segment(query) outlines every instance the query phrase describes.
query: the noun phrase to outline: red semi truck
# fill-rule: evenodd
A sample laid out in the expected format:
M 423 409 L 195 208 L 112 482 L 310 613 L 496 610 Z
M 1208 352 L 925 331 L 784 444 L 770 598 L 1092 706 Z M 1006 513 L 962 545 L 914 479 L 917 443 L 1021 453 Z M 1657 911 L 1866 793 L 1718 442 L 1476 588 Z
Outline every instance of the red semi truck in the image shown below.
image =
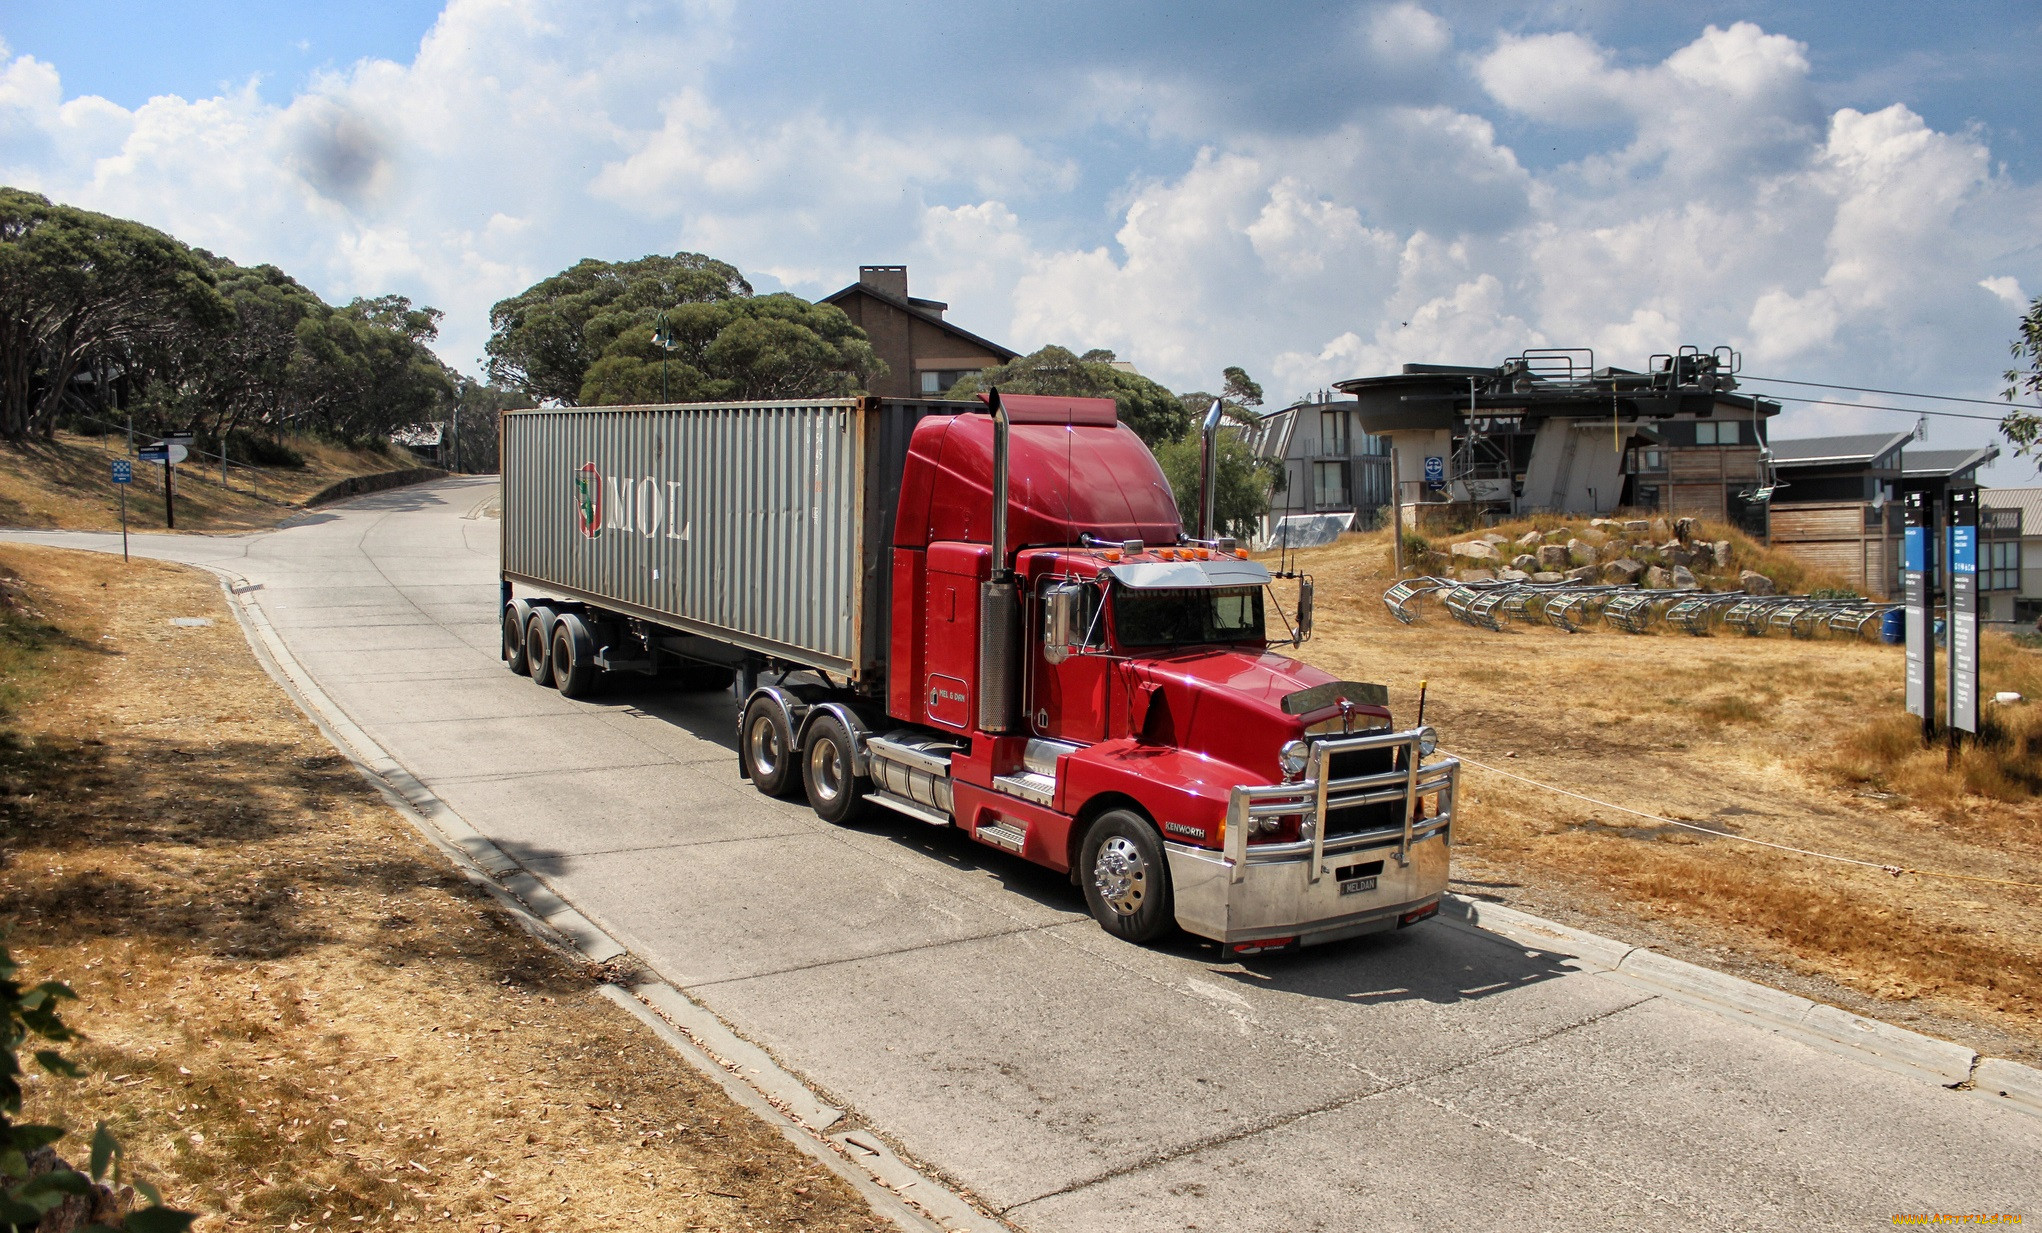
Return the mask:
M 1435 913 L 1445 888 L 1459 763 L 1434 755 L 1431 729 L 1393 727 L 1383 686 L 1339 680 L 1277 651 L 1310 635 L 1311 579 L 1299 576 L 1293 616 L 1277 605 L 1270 572 L 1212 527 L 1211 474 L 1217 411 L 1206 421 L 1201 527 L 1187 534 L 1161 467 L 1106 400 L 994 394 L 982 404 L 873 400 L 515 411 L 504 416 L 503 655 L 513 669 L 578 696 L 610 672 L 667 675 L 685 687 L 736 687 L 739 771 L 768 796 L 803 794 L 824 820 L 849 825 L 882 807 L 1069 874 L 1106 931 L 1140 943 L 1177 926 L 1241 954 L 1286 949 L 1410 925 Z

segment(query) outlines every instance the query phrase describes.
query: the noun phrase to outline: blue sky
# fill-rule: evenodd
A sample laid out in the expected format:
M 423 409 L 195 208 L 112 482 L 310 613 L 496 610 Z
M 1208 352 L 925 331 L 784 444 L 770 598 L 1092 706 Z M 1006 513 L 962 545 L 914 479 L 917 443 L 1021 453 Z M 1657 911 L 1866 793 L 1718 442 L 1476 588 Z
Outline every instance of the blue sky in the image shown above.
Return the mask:
M 152 223 L 243 262 L 276 261 L 332 300 L 396 290 L 447 310 L 443 355 L 472 369 L 492 302 L 577 259 L 695 248 L 737 262 L 760 284 L 819 296 L 852 279 L 859 262 L 907 261 L 916 293 L 949 300 L 961 324 L 1016 345 L 1109 346 L 1175 388 L 1210 387 L 1223 363 L 1244 363 L 1280 398 L 1410 360 L 1492 363 L 1527 346 L 1594 345 L 1600 360 L 1633 366 L 1682 342 L 1739 346 L 1751 373 L 1989 396 L 2019 304 L 2042 290 L 2042 12 L 2033 4 L 1587 3 L 971 4 L 881 0 L 855 5 L 707 0 L 589 5 L 552 0 L 282 4 L 0 3 L 0 180 Z M 1784 434 L 1905 426 L 1901 415 L 1804 407 L 1785 418 Z M 1943 421 L 1933 441 L 1984 440 L 1987 426 Z

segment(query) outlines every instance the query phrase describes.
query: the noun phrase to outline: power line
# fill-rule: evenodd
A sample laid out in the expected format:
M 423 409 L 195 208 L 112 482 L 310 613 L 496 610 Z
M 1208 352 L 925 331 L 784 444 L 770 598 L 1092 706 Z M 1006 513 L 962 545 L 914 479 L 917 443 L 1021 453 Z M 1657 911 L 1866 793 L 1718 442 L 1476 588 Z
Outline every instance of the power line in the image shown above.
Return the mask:
M 1740 373 L 1736 375 L 1739 381 L 1754 381 L 1893 396 L 1944 401 L 2010 408 L 2023 405 L 2005 401 L 1920 393 L 1867 387 L 1857 387 L 1839 384 L 1752 376 Z

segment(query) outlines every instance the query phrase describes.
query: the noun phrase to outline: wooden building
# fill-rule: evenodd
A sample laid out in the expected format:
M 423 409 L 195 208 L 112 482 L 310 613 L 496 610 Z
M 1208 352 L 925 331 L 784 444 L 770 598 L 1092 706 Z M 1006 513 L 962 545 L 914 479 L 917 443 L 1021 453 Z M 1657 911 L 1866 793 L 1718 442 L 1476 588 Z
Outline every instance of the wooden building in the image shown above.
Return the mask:
M 1900 487 L 1903 476 L 1903 448 L 1912 434 L 1901 432 L 1771 441 L 1777 484 L 1771 498 L 1770 528 L 1772 544 L 1845 581 L 1863 594 L 1885 598 L 1897 593 L 1901 529 Z
M 1019 354 L 946 321 L 947 303 L 909 296 L 905 265 L 860 266 L 859 281 L 819 301 L 840 307 L 867 335 L 878 357 L 886 363 L 888 372 L 872 381 L 870 393 L 886 397 L 939 397 L 966 374 L 1002 365 Z

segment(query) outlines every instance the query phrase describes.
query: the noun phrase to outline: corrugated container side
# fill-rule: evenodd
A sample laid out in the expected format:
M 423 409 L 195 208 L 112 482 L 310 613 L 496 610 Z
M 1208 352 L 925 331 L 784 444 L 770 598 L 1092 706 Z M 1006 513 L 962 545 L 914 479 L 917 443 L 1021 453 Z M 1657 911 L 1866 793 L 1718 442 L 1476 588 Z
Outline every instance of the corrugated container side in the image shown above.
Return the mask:
M 848 400 L 612 408 L 544 408 L 507 413 L 503 420 L 503 571 L 506 578 L 759 652 L 865 680 L 884 676 L 888 542 L 912 423 L 930 413 L 955 413 L 959 404 Z

